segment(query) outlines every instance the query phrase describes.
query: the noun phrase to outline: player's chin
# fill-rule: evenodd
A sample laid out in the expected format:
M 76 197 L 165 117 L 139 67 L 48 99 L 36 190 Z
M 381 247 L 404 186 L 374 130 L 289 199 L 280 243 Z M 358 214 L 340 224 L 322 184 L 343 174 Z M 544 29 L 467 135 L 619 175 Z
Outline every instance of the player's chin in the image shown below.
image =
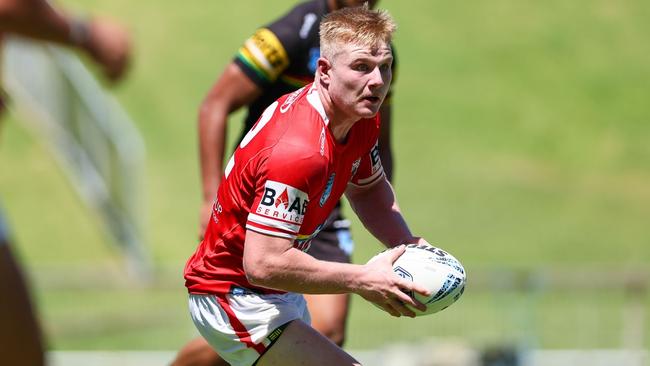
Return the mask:
M 380 108 L 381 104 L 380 102 L 374 102 L 364 101 L 359 107 L 357 110 L 358 115 L 363 118 L 370 118 L 375 116 L 378 112 Z
M 358 117 L 364 119 L 372 118 L 379 112 L 376 110 L 363 110 L 365 111 L 361 111 L 356 115 L 360 116 Z

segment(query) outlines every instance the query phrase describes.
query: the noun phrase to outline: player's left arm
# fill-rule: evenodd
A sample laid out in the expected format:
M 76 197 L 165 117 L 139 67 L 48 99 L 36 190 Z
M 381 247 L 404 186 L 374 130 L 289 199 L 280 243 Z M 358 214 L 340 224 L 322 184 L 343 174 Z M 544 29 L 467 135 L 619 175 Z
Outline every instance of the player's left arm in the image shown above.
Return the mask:
M 422 239 L 413 236 L 401 212 L 392 186 L 384 176 L 372 184 L 361 186 L 349 184 L 345 194 L 351 206 L 369 232 L 385 245 L 391 247 L 407 243 L 419 243 Z

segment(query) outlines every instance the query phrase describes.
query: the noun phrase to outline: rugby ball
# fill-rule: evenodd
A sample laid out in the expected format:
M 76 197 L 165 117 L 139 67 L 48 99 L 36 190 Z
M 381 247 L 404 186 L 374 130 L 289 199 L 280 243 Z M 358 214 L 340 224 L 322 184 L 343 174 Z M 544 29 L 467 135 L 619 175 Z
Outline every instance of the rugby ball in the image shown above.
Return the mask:
M 466 275 L 464 267 L 454 256 L 439 248 L 423 244 L 408 244 L 405 251 L 393 264 L 393 271 L 402 278 L 418 283 L 428 289 L 432 293 L 428 297 L 417 293 L 407 292 L 407 293 L 427 306 L 426 312 L 412 308 L 418 316 L 432 314 L 443 310 L 458 300 L 464 291 L 466 280 Z

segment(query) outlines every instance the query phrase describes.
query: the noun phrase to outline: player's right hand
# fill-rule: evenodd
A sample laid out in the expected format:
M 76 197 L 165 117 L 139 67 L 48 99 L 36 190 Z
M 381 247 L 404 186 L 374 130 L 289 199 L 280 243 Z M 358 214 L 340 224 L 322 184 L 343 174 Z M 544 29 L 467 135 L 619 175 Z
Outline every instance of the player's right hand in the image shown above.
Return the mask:
M 356 292 L 365 299 L 373 303 L 392 315 L 397 317 L 402 316 L 415 317 L 415 312 L 407 307 L 407 304 L 414 308 L 423 311 L 427 308 L 425 305 L 409 296 L 407 293 L 413 291 L 426 296 L 430 295 L 428 290 L 414 282 L 408 281 L 395 274 L 392 268 L 392 264 L 403 254 L 406 246 L 402 245 L 380 253 L 371 259 L 365 264 L 363 274 L 359 280 L 361 286 Z

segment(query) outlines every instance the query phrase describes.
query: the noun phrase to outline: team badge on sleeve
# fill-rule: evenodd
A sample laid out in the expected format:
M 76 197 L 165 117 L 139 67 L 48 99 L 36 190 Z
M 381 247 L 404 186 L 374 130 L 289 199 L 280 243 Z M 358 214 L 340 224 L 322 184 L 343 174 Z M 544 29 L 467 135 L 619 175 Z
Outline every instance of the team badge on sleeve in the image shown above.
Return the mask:
M 305 214 L 306 208 L 309 202 L 307 193 L 286 184 L 279 182 L 269 180 L 265 183 L 263 195 L 258 204 L 248 216 L 247 229 L 271 235 L 285 237 L 293 239 L 297 236 Z

